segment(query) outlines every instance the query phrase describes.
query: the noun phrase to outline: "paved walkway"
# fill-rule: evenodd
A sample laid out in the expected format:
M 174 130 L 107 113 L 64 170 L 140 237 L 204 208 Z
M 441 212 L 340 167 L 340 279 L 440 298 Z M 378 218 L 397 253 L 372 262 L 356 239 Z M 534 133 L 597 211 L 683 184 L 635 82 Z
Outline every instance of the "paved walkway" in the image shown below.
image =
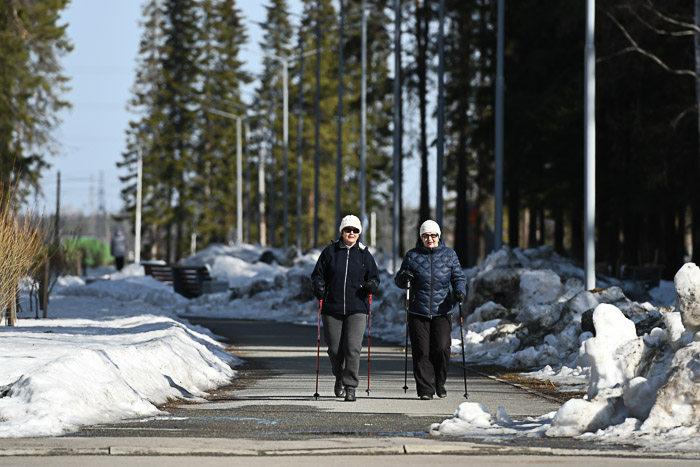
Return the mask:
M 645 453 L 629 447 L 605 446 L 568 439 L 488 437 L 473 439 L 428 436 L 429 426 L 451 417 L 463 399 L 464 387 L 460 364 L 453 365 L 447 386 L 448 398 L 418 401 L 410 373 L 408 381 L 409 390 L 404 395 L 404 349 L 373 339 L 371 351 L 371 393 L 366 395 L 367 369 L 363 359 L 358 401 L 350 404 L 332 396 L 333 378 L 322 346 L 319 377 L 319 400 L 315 399 L 316 328 L 277 323 L 219 320 L 199 320 L 202 324 L 230 340 L 234 352 L 246 360 L 239 377 L 229 386 L 214 391 L 208 403 L 176 403 L 165 407 L 167 415 L 115 424 L 86 427 L 78 433 L 56 438 L 0 439 L 0 465 L 123 465 L 127 462 L 131 465 L 213 465 L 307 465 L 320 457 L 334 465 L 355 465 L 365 461 L 356 456 L 372 456 L 371 465 L 452 465 L 456 462 L 473 462 L 494 465 L 539 464 L 555 462 L 559 465 L 653 465 L 695 465 L 699 456 L 680 453 Z M 483 403 L 492 414 L 501 405 L 515 421 L 557 410 L 560 404 L 529 392 L 485 377 L 469 375 L 469 401 Z

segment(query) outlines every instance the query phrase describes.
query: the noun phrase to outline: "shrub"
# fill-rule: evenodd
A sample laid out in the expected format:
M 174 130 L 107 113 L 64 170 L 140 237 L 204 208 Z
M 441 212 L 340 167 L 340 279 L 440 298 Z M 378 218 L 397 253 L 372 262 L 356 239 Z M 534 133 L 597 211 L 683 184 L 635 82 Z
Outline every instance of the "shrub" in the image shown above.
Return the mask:
M 63 244 L 66 261 L 71 263 L 81 261 L 89 267 L 95 267 L 105 265 L 111 263 L 113 259 L 110 253 L 109 246 L 100 240 L 95 238 L 87 237 L 75 238 L 64 239 Z
M 38 256 L 43 244 L 41 231 L 32 211 L 27 210 L 23 216 L 19 216 L 14 196 L 17 187 L 11 186 L 7 188 L 0 183 L 0 321 L 3 319 L 7 310 L 15 310 L 12 306 L 17 298 L 20 280 L 32 273 L 38 262 Z M 8 324 L 14 325 L 15 316 L 12 312 L 8 318 Z

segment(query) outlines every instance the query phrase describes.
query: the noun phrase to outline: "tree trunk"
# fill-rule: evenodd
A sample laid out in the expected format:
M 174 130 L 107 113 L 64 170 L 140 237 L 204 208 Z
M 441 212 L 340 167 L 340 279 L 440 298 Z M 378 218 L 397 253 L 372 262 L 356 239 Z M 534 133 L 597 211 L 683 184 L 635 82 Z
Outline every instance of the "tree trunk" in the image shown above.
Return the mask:
M 510 178 L 508 193 L 508 243 L 512 248 L 519 247 L 520 214 L 519 191 L 519 186 L 516 173 L 517 173 L 517 168 L 511 169 L 512 174 Z
M 561 255 L 565 253 L 564 246 L 564 221 L 563 210 L 560 208 L 555 208 L 554 213 L 554 220 L 555 224 L 554 233 L 554 248 L 557 253 Z
M 469 216 L 467 198 L 467 177 L 466 130 L 462 124 L 459 128 L 458 142 L 456 154 L 457 162 L 457 170 L 456 191 L 457 191 L 455 224 L 455 237 L 454 248 L 463 267 L 469 267 L 469 247 L 468 249 L 469 237 L 468 227 L 469 221 Z

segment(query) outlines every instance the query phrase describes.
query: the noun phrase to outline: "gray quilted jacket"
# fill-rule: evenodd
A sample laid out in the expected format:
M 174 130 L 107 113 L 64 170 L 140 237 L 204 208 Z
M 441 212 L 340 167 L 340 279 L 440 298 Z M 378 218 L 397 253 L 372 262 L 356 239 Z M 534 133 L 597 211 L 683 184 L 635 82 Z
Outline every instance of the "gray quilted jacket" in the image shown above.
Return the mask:
M 466 295 L 466 279 L 455 251 L 448 247 L 440 240 L 437 247 L 430 249 L 424 246 L 420 238 L 415 248 L 411 249 L 405 256 L 401 266 L 394 279 L 397 286 L 404 289 L 409 285 L 403 279 L 403 271 L 410 270 L 414 277 L 410 284 L 411 291 L 410 296 L 409 313 L 429 317 L 448 314 L 453 306 L 451 291 L 460 290 Z

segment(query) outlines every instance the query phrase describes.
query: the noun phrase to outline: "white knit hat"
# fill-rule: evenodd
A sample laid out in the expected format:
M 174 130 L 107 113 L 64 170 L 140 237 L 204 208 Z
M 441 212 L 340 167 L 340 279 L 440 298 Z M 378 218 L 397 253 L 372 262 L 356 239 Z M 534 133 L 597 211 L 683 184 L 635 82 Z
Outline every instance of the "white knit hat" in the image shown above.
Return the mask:
M 346 215 L 341 221 L 339 229 L 339 232 L 342 232 L 345 227 L 354 227 L 358 229 L 360 234 L 362 233 L 362 225 L 358 217 L 351 215 Z
M 421 237 L 424 233 L 437 233 L 440 237 L 441 235 L 441 231 L 439 226 L 435 221 L 431 220 L 426 220 L 420 227 L 420 233 Z

